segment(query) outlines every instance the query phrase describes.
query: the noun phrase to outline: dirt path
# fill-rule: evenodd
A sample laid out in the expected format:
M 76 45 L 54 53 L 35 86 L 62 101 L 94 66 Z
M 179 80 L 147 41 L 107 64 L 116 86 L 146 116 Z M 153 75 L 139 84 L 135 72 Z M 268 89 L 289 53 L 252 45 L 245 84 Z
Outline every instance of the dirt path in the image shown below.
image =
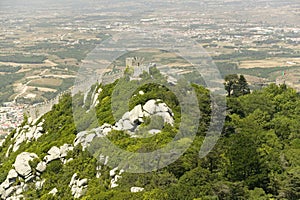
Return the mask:
M 24 94 L 25 94 L 28 88 L 28 84 L 33 80 L 28 81 L 24 86 L 23 84 L 23 88 L 21 92 L 15 96 L 14 101 L 15 103 L 17 99 L 18 98 Z

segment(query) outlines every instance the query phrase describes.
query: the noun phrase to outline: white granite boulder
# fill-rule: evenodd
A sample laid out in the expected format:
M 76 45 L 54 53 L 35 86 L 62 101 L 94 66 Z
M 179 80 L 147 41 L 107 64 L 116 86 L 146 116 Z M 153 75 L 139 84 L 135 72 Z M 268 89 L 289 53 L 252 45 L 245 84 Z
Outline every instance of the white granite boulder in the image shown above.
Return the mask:
M 43 161 L 42 161 L 38 163 L 36 169 L 37 171 L 41 173 L 45 171 L 47 167 L 46 163 Z
M 44 157 L 44 160 L 46 164 L 54 160 L 61 159 L 63 163 L 64 161 L 65 163 L 65 159 L 63 158 L 67 157 L 67 155 L 69 151 L 73 151 L 73 146 L 69 144 L 65 144 L 60 147 L 55 146 L 51 147 L 51 148 L 48 152 L 47 151 L 48 155 Z
M 58 147 L 54 146 L 47 152 L 48 154 L 48 155 L 44 157 L 45 162 L 48 163 L 52 161 L 60 158 L 60 149 Z
M 139 187 L 131 187 L 131 192 L 133 193 L 142 192 L 144 189 L 145 188 Z
M 37 190 L 41 190 L 45 182 L 45 180 L 41 180 L 43 181 L 38 181 L 35 183 L 35 187 Z
M 129 115 L 129 119 L 132 125 L 133 124 L 137 124 L 143 122 L 142 120 L 143 116 L 143 112 L 142 107 L 141 105 L 139 105 L 135 106 L 130 112 Z
M 54 197 L 56 195 L 58 191 L 57 188 L 53 188 L 48 194 L 52 194 Z
M 66 157 L 69 151 L 73 151 L 73 146 L 69 144 L 64 144 L 64 145 L 60 147 L 60 157 L 62 158 Z
M 156 110 L 156 101 L 152 99 L 152 100 L 147 101 L 143 107 L 143 110 L 150 114 L 154 114 Z
M 36 158 L 38 158 L 38 156 L 37 155 L 33 153 L 24 152 L 20 154 L 16 157 L 15 163 L 13 165 L 16 171 L 20 176 L 25 177 L 30 176 L 32 172 L 32 170 L 29 164 L 29 161 L 31 161 Z
M 16 180 L 18 178 L 18 174 L 15 169 L 11 169 L 8 174 L 7 176 L 7 180 L 10 180 L 8 181 L 12 180 Z

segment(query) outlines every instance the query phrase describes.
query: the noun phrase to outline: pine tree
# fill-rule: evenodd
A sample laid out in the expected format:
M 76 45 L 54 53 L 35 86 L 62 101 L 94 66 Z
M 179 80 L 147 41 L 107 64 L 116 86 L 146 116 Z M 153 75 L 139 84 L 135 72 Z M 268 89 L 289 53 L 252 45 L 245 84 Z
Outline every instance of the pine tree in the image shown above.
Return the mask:
M 238 79 L 239 79 L 237 74 L 229 74 L 231 75 L 227 75 L 225 78 L 225 84 L 224 82 L 225 87 L 225 89 L 227 92 L 229 98 L 233 93 L 233 90 L 237 84 L 238 83 Z
M 244 76 L 242 75 L 241 74 L 238 81 L 239 91 L 241 95 L 249 94 L 250 93 L 250 89 L 248 84 Z
M 251 93 L 250 92 L 250 89 L 248 84 L 244 76 L 242 75 L 238 76 L 237 74 L 230 74 L 225 77 L 225 81 L 224 86 L 225 84 L 225 90 L 227 91 L 228 97 L 233 96 L 237 97 L 240 96 Z

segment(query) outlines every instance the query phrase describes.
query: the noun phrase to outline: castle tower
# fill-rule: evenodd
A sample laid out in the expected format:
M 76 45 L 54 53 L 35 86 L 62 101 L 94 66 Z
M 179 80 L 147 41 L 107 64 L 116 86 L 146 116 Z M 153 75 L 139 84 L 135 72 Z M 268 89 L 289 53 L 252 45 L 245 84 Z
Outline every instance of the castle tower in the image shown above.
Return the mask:
M 134 63 L 134 58 L 132 57 L 128 57 L 130 58 L 126 58 L 126 67 L 133 67 Z

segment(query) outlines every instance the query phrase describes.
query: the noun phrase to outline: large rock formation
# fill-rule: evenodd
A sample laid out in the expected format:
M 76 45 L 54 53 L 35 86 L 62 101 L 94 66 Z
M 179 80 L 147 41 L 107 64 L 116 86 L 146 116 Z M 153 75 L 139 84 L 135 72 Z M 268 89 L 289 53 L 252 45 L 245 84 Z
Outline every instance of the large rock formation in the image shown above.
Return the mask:
M 30 161 L 31 161 L 39 157 L 33 153 L 23 152 L 19 154 L 16 158 L 15 162 L 13 165 L 14 169 L 10 170 L 5 181 L 0 185 L 0 195 L 1 199 L 22 199 L 22 192 L 28 189 L 27 183 L 31 182 L 35 182 L 36 189 L 41 189 L 46 180 L 40 180 L 40 176 L 46 169 L 48 163 L 54 160 L 59 159 L 64 163 L 68 161 L 64 158 L 67 156 L 68 152 L 73 150 L 73 146 L 69 144 L 65 144 L 60 147 L 53 146 L 48 152 L 48 155 L 44 157 L 44 161 L 40 161 L 34 170 L 30 165 Z M 55 195 L 57 190 L 52 190 L 51 194 Z M 18 179 L 20 184 L 15 185 Z
M 76 138 L 74 141 L 74 146 L 81 144 L 84 151 L 88 147 L 96 137 L 103 137 L 107 135 L 110 131 L 115 130 L 119 130 L 126 131 L 133 137 L 139 137 L 135 133 L 143 122 L 145 117 L 160 116 L 164 123 L 168 123 L 173 125 L 174 121 L 174 115 L 170 108 L 164 103 L 160 99 L 154 100 L 153 99 L 146 102 L 145 105 L 138 105 L 134 107 L 131 111 L 125 113 L 120 120 L 116 122 L 114 126 L 109 124 L 105 124 L 100 127 L 93 129 L 89 131 L 83 131 L 77 134 Z M 156 134 L 161 131 L 158 129 L 149 130 L 149 134 Z
M 58 147 L 54 146 L 47 152 L 48 154 L 48 155 L 44 157 L 44 161 L 47 163 L 51 162 L 52 161 L 60 158 L 60 149 Z
M 28 125 L 26 125 L 22 128 L 17 128 L 13 138 L 11 139 L 15 141 L 14 142 L 12 148 L 12 152 L 16 152 L 19 148 L 22 143 L 25 142 L 30 142 L 36 140 L 41 137 L 44 133 L 43 127 L 42 126 L 44 122 L 45 121 L 41 121 L 39 124 L 35 125 L 32 125 L 32 121 L 31 123 L 29 120 Z M 7 156 L 8 158 L 11 149 L 7 152 L 6 158 Z
M 33 174 L 33 170 L 30 165 L 29 162 L 39 157 L 37 155 L 33 153 L 23 152 L 17 156 L 14 164 L 13 165 L 14 169 L 11 169 L 8 174 L 5 181 L 0 185 L 0 195 L 1 199 L 22 199 L 23 196 L 21 195 L 23 191 L 25 191 L 27 187 L 27 183 L 31 181 L 35 178 L 35 175 Z M 18 179 L 19 183 L 17 184 L 16 185 Z M 21 181 L 21 180 L 26 180 L 22 182 Z
M 49 163 L 55 160 L 61 160 L 63 164 L 65 164 L 73 159 L 71 158 L 67 160 L 68 151 L 73 151 L 73 145 L 65 144 L 59 147 L 54 146 L 49 149 L 46 156 L 39 161 L 34 170 L 29 162 L 39 158 L 36 154 L 27 152 L 20 153 L 16 158 L 13 168 L 9 172 L 4 182 L 0 186 L 0 195 L 1 199 L 22 199 L 23 197 L 22 193 L 27 190 L 31 183 L 34 185 L 37 190 L 41 190 L 46 180 L 41 180 L 41 174 L 45 172 Z M 105 137 L 113 130 L 120 130 L 125 131 L 133 137 L 137 136 L 140 126 L 147 117 L 160 116 L 164 125 L 164 123 L 174 124 L 174 115 L 169 107 L 164 103 L 159 100 L 149 100 L 143 105 L 137 105 L 130 111 L 125 113 L 120 120 L 113 125 L 105 124 L 90 131 L 85 131 L 78 133 L 74 142 L 74 146 L 81 144 L 83 148 L 83 150 L 89 146 L 96 137 Z M 43 121 L 38 124 L 33 125 L 32 119 L 28 124 L 21 128 L 18 128 L 11 140 L 13 142 L 9 147 L 6 155 L 9 156 L 10 152 L 17 151 L 22 143 L 27 142 L 31 142 L 41 137 L 45 133 L 42 127 Z M 76 173 L 74 174 L 70 182 L 71 191 L 74 198 L 81 198 L 86 192 L 88 185 L 88 179 L 79 179 Z M 113 188 L 118 187 L 118 180 L 122 177 L 121 174 L 125 171 L 115 168 L 110 171 L 111 182 L 110 187 Z M 107 165 L 109 157 L 100 155 L 99 160 L 102 164 Z M 130 192 L 139 192 L 143 191 L 143 188 L 137 187 L 132 187 Z M 93 97 L 93 105 L 97 104 L 97 94 L 102 91 L 98 91 Z M 152 129 L 148 132 L 155 135 L 161 131 L 158 129 Z M 56 195 L 59 188 L 54 188 L 48 194 Z M 101 166 L 97 166 L 97 177 L 101 177 Z M 139 95 L 144 95 L 141 91 Z
M 67 155 L 69 151 L 73 151 L 73 146 L 68 144 L 64 144 L 63 146 L 59 147 L 53 146 L 48 152 L 47 151 L 48 155 L 44 157 L 44 160 L 46 164 L 54 160 L 61 159 L 61 160 L 64 164 L 64 158 L 68 156 Z
M 170 108 L 164 103 L 163 103 L 159 100 L 153 100 L 153 99 L 146 102 L 145 105 L 138 105 L 133 108 L 130 112 L 126 112 L 122 117 L 115 125 L 113 128 L 117 130 L 124 130 L 128 131 L 132 133 L 136 131 L 138 128 L 140 124 L 144 122 L 144 117 L 157 116 L 161 116 L 163 120 L 164 123 L 168 123 L 172 125 L 173 125 L 174 121 L 173 116 L 174 118 L 174 115 Z
M 84 151 L 87 147 L 88 147 L 95 137 L 103 137 L 107 135 L 112 129 L 113 128 L 112 125 L 108 124 L 105 124 L 100 127 L 93 129 L 90 131 L 83 131 L 77 134 L 75 139 L 74 142 L 74 146 L 76 146 L 80 144 L 82 145 Z
M 38 157 L 37 155 L 33 153 L 24 152 L 20 154 L 16 157 L 15 163 L 12 165 L 14 166 L 16 171 L 21 177 L 25 177 L 26 178 L 32 175 L 32 170 L 30 165 L 29 162 Z

